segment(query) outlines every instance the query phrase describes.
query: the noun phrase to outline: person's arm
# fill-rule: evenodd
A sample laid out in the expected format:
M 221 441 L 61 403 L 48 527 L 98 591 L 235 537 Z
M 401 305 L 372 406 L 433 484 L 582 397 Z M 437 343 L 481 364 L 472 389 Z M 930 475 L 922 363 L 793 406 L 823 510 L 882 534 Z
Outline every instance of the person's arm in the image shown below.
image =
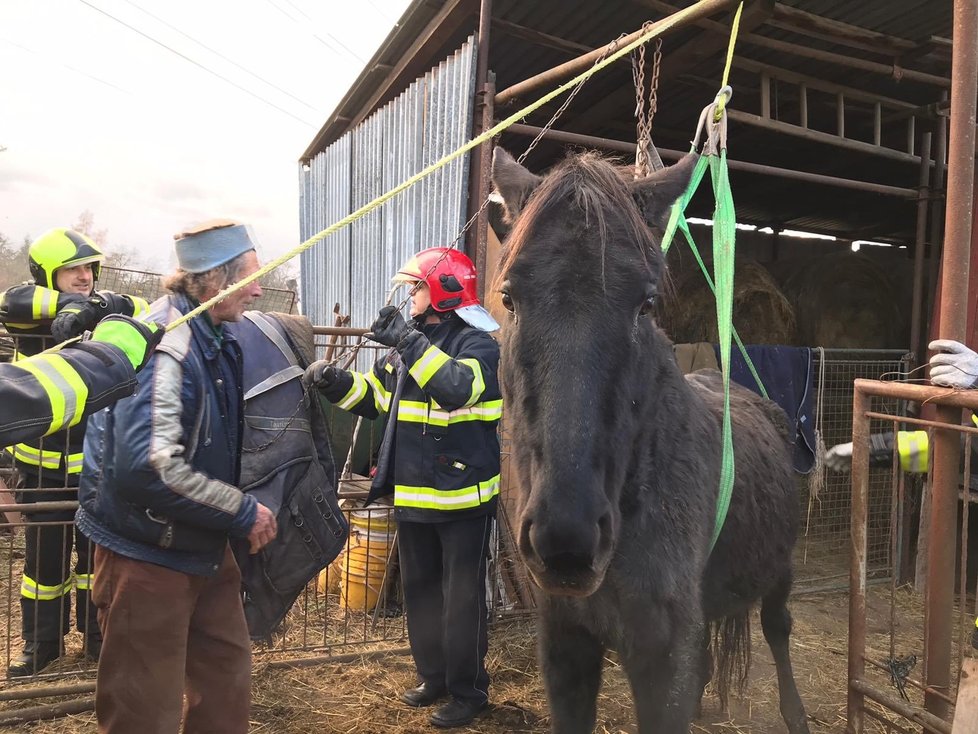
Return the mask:
M 64 293 L 31 283 L 24 283 L 7 289 L 0 297 L 0 322 L 14 326 L 27 327 L 51 321 L 63 309 L 80 304 L 84 304 L 87 299 L 83 295 Z
M 93 413 L 133 393 L 136 384 L 135 375 L 164 333 L 158 325 L 141 323 L 117 317 L 95 331 L 90 341 L 74 343 L 58 352 L 46 352 L 11 363 L 0 364 L 0 445 L 7 445 L 45 436 L 76 425 Z
M 137 318 L 144 318 L 149 312 L 150 306 L 143 298 L 117 294 L 107 291 L 93 294 L 90 298 L 81 301 L 69 303 L 60 308 L 51 325 L 52 336 L 60 342 L 73 338 L 93 329 L 103 319 L 112 314 L 122 315 Z
M 454 357 L 432 344 L 424 334 L 408 326 L 399 311 L 392 307 L 384 307 L 371 329 L 371 338 L 379 343 L 395 347 L 416 383 L 444 409 L 449 411 L 472 406 L 479 402 L 487 387 L 496 385 L 499 354 L 498 344 L 486 333 L 473 330 L 459 344 L 458 354 Z
M 929 439 L 926 431 L 900 431 L 895 434 L 891 432 L 870 435 L 870 466 L 887 466 L 892 460 L 895 439 L 897 452 L 900 462 L 901 470 L 910 473 L 926 473 L 928 468 Z M 834 471 L 849 471 L 851 465 L 853 444 L 849 442 L 833 446 L 826 452 L 825 461 L 828 468 Z
M 117 490 L 124 499 L 167 517 L 199 526 L 222 530 L 236 537 L 248 537 L 258 518 L 257 501 L 238 488 L 196 469 L 191 464 L 185 443 L 183 415 L 197 416 L 198 386 L 185 378 L 183 364 L 168 352 L 156 351 L 140 378 L 134 397 L 118 404 L 114 410 L 114 465 Z
M 386 387 L 386 372 L 394 369 L 385 358 L 380 358 L 375 364 L 372 370 L 366 373 L 343 370 L 323 360 L 315 362 L 308 367 L 303 377 L 303 382 L 308 386 L 317 388 L 322 395 L 340 408 L 369 419 L 373 419 L 389 411 L 392 394 Z

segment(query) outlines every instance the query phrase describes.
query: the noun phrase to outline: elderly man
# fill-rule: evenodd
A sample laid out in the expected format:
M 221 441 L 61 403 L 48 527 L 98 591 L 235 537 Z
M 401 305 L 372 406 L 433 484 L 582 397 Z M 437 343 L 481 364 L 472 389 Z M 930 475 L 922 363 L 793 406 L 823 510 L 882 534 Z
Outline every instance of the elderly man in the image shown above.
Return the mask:
M 96 710 L 100 733 L 174 734 L 184 719 L 184 732 L 246 733 L 250 706 L 250 644 L 240 596 L 240 573 L 228 545 L 229 537 L 247 538 L 254 553 L 276 537 L 275 515 L 238 488 L 242 426 L 241 351 L 225 324 L 237 321 L 262 291 L 257 281 L 232 294 L 196 318 L 168 332 L 139 376 L 135 395 L 92 419 L 86 444 L 77 525 L 96 545 L 96 576 L 92 593 L 104 639 L 97 683 Z M 229 220 L 213 220 L 175 235 L 178 271 L 163 282 L 170 292 L 151 307 L 151 319 L 167 325 L 260 267 L 249 227 Z

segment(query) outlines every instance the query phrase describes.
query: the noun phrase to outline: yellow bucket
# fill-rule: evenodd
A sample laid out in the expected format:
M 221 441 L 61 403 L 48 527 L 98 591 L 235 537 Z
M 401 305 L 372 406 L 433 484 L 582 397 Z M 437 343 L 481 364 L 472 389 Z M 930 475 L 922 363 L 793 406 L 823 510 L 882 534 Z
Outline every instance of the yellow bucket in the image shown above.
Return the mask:
M 371 611 L 379 599 L 389 558 L 393 561 L 396 551 L 390 548 L 394 540 L 395 524 L 393 517 L 393 508 L 357 509 L 350 513 L 351 529 L 347 547 L 333 563 L 321 572 L 317 581 L 317 588 L 320 593 L 339 592 L 341 605 L 345 608 L 360 611 Z
M 340 604 L 346 608 L 361 611 L 371 611 L 378 601 L 386 573 L 388 557 L 391 553 L 391 546 L 393 535 L 353 531 L 347 551 L 340 559 Z

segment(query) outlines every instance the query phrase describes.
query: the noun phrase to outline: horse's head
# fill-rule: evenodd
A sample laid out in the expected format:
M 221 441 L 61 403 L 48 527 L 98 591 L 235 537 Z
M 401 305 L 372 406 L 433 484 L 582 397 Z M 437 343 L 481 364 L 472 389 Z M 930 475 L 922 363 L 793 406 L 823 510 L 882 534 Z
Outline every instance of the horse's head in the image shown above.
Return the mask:
M 648 394 L 668 345 L 654 325 L 650 313 L 658 292 L 663 263 L 658 237 L 670 207 L 689 183 L 694 157 L 637 181 L 628 180 L 626 171 L 592 154 L 571 157 L 542 180 L 529 172 L 498 147 L 493 159 L 493 180 L 514 223 L 497 282 L 503 304 L 512 314 L 506 327 L 501 371 L 516 463 L 521 479 L 518 547 L 537 584 L 551 594 L 590 595 L 600 586 L 617 543 L 623 496 L 630 468 L 641 454 L 641 427 L 655 411 Z

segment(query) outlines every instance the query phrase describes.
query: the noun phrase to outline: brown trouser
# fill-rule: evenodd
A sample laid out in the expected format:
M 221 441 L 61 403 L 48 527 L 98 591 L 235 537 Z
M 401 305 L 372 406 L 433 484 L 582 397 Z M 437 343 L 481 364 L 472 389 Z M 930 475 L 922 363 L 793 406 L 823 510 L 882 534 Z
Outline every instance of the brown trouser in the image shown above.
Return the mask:
M 248 728 L 251 680 L 251 647 L 240 595 L 240 573 L 229 547 L 215 577 L 194 576 L 122 556 L 96 545 L 93 597 L 104 639 L 98 670 L 95 706 L 100 734 L 176 734 L 183 716 L 185 734 L 245 734 Z

